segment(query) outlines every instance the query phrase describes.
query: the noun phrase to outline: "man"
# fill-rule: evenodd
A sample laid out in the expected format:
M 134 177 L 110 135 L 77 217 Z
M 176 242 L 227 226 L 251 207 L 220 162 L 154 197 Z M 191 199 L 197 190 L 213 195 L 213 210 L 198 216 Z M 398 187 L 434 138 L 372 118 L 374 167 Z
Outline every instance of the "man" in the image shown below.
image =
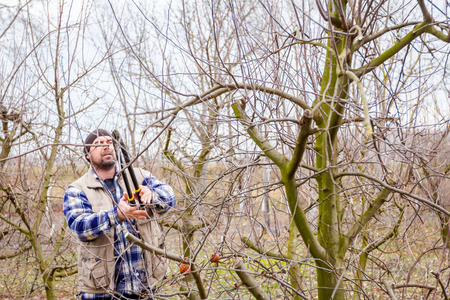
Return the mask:
M 153 290 L 156 284 L 164 278 L 168 265 L 166 260 L 149 252 L 130 242 L 125 238 L 125 233 L 128 232 L 155 246 L 162 247 L 162 233 L 156 218 L 175 205 L 175 197 L 171 187 L 159 181 L 148 172 L 141 169 L 134 169 L 139 183 L 141 183 L 140 200 L 146 204 L 152 204 L 146 211 L 129 205 L 122 175 L 117 175 L 116 162 L 116 155 L 111 134 L 107 130 L 99 129 L 89 134 L 85 141 L 85 156 L 92 166 L 86 174 L 71 184 L 64 194 L 64 213 L 69 226 L 76 234 L 81 242 L 78 253 L 78 272 L 79 286 L 81 299 L 152 299 Z

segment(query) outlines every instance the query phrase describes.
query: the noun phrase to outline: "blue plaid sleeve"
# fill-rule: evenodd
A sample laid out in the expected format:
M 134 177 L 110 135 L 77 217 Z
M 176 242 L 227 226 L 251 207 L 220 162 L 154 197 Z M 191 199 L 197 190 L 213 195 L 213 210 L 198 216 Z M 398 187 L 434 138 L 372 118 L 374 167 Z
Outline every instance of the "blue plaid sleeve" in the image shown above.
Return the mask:
M 150 190 L 152 190 L 157 196 L 157 204 L 154 210 L 158 213 L 163 213 L 167 212 L 171 208 L 172 208 L 176 205 L 176 201 L 174 193 L 172 188 L 168 185 L 158 180 L 156 177 L 152 176 L 150 172 L 145 171 L 145 178 L 142 184 L 148 186 Z
M 69 187 L 65 193 L 63 203 L 63 210 L 69 226 L 77 235 L 80 240 L 84 242 L 92 241 L 103 235 L 111 230 L 113 226 L 117 225 L 119 222 L 116 207 L 110 210 L 96 213 L 92 212 L 92 207 L 83 191 L 73 187 Z

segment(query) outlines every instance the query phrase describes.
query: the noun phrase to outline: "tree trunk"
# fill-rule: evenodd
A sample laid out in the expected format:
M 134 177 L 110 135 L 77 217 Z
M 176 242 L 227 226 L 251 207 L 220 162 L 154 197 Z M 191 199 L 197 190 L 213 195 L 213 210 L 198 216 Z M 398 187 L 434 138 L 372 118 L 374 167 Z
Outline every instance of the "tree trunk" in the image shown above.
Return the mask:
M 49 300 L 57 300 L 59 299 L 56 294 L 55 285 L 55 284 L 53 276 L 46 276 L 44 277 L 44 281 L 46 284 L 45 289 L 46 295 L 46 299 Z
M 298 231 L 292 219 L 290 221 L 289 234 L 287 248 L 287 253 L 286 257 L 290 260 L 295 261 L 299 258 L 296 252 L 298 246 L 297 239 Z M 295 289 L 300 291 L 301 283 L 301 278 L 302 278 L 301 274 L 300 265 L 294 262 L 289 269 L 289 275 L 291 286 Z M 292 300 L 301 300 L 300 296 L 296 295 Z

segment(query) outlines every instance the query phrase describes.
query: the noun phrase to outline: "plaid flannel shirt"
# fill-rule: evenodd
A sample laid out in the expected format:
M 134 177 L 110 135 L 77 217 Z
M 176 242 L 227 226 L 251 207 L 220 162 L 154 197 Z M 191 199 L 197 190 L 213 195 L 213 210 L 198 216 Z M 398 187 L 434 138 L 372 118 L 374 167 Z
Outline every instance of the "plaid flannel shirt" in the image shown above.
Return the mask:
M 126 221 L 120 222 L 117 212 L 117 206 L 110 210 L 93 213 L 92 207 L 83 191 L 73 187 L 69 187 L 65 192 L 63 206 L 64 213 L 68 223 L 69 228 L 73 230 L 81 241 L 86 242 L 92 241 L 110 231 L 114 229 L 115 244 L 114 242 L 116 261 L 115 268 L 116 292 L 119 294 L 135 294 L 146 290 L 147 286 L 146 277 L 145 262 L 142 248 L 129 242 L 125 237 L 121 227 L 125 227 L 128 232 L 135 234 L 133 228 L 135 224 L 135 220 Z M 157 196 L 158 200 L 161 205 L 157 205 L 155 210 L 159 213 L 163 213 L 176 205 L 175 197 L 171 187 L 159 181 L 148 172 L 146 171 L 144 180 L 141 184 L 148 186 Z M 117 181 L 117 176 L 114 176 L 112 182 L 109 182 L 109 186 L 102 180 L 105 189 L 111 193 L 116 203 L 122 198 L 123 193 Z M 81 299 L 110 299 L 111 295 L 107 294 L 97 294 L 81 293 Z M 94 173 L 97 176 L 91 168 L 89 171 Z

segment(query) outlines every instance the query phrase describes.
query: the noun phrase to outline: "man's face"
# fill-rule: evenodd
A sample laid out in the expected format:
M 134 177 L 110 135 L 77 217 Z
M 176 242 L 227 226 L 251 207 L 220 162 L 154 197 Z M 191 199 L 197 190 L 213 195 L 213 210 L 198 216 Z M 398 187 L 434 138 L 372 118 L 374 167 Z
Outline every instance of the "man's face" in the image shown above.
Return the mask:
M 116 156 L 115 151 L 113 145 L 113 141 L 111 137 L 107 136 L 100 136 L 93 141 L 93 144 L 102 146 L 90 146 L 89 156 L 91 164 L 97 169 L 105 170 L 109 170 L 115 167 Z

